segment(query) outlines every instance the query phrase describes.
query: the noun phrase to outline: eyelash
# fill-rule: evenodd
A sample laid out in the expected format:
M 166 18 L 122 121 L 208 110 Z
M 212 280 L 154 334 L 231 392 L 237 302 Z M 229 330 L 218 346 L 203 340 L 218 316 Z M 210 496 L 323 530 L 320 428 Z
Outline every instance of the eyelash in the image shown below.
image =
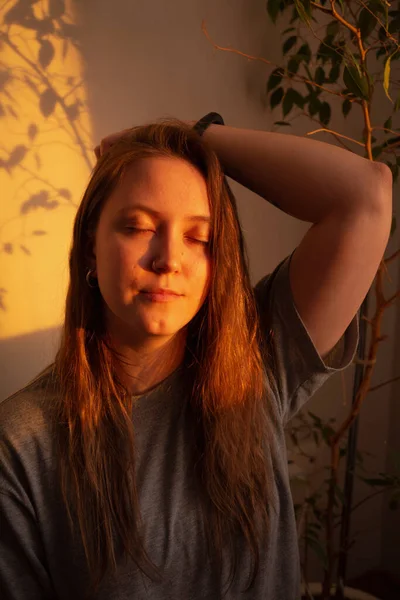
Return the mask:
M 145 229 L 141 229 L 134 227 L 127 227 L 128 230 L 130 230 L 138 232 L 148 232 L 148 231 L 152 232 L 152 230 Z M 194 238 L 188 238 L 190 239 L 194 242 L 206 246 L 208 246 L 209 242 L 208 241 L 204 241 L 198 240 Z

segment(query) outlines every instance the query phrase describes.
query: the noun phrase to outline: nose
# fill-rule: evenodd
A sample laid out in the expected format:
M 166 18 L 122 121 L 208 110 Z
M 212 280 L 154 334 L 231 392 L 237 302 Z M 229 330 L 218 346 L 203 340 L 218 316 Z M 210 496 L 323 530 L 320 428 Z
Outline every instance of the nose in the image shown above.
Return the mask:
M 155 267 L 157 271 L 161 270 L 164 272 L 176 272 L 181 269 L 182 255 L 183 257 L 182 243 L 179 239 L 177 234 L 175 235 L 171 232 L 165 232 L 159 236 L 155 236 L 156 240 L 155 250 L 152 254 L 151 261 L 151 265 Z

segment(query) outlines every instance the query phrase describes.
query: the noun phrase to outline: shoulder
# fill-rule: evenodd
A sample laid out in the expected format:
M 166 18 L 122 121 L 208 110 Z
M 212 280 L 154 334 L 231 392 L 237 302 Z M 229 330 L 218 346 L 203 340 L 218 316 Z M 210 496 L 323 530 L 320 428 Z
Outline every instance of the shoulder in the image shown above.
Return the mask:
M 52 364 L 25 386 L 6 398 L 0 402 L 0 434 L 2 440 L 7 439 L 12 440 L 16 443 L 25 441 L 29 438 L 41 431 L 48 430 L 50 423 L 50 414 L 53 400 L 57 391 L 54 376 L 53 365 Z

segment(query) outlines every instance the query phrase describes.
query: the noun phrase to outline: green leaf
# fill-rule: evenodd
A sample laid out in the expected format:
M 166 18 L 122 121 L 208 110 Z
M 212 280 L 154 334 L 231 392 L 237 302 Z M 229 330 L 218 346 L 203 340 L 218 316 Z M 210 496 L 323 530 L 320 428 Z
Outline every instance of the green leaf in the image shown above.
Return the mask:
M 297 40 L 297 36 L 290 36 L 284 43 L 282 47 L 282 49 L 283 55 L 284 55 L 291 50 L 292 47 L 296 44 Z
M 370 13 L 372 12 L 364 7 L 360 12 L 358 18 L 358 27 L 360 28 L 362 40 L 365 40 L 372 32 L 375 28 L 377 21 L 375 15 Z
M 308 44 L 309 43 L 304 43 L 299 49 L 297 54 L 305 63 L 309 64 L 312 55 L 311 50 Z
M 326 102 L 322 102 L 319 112 L 320 120 L 325 126 L 326 127 L 329 123 L 331 116 L 331 109 L 330 105 Z
M 277 18 L 277 17 L 280 11 L 280 6 L 281 0 L 268 0 L 267 3 L 267 11 L 270 18 L 275 25 Z
M 305 64 L 304 67 L 307 73 L 310 80 L 313 81 L 314 79 L 312 74 L 307 64 Z M 315 89 L 313 88 L 315 87 L 311 86 L 311 90 Z M 308 88 L 310 87 L 309 84 L 306 84 Z
M 383 149 L 383 145 L 377 145 L 372 148 L 372 156 L 375 161 L 381 154 Z
M 284 74 L 284 70 L 280 67 L 278 67 L 270 74 L 267 85 L 267 92 L 268 92 L 275 88 L 282 80 Z
M 310 100 L 309 105 L 309 112 L 310 116 L 313 116 L 319 113 L 320 108 L 321 104 L 320 100 L 316 97 L 315 96 Z
M 310 0 L 294 0 L 295 2 L 295 8 L 300 18 L 305 24 L 308 28 L 310 26 L 310 22 L 312 17 L 311 7 L 311 3 Z
M 297 90 L 293 88 L 292 91 L 293 100 L 294 102 L 298 107 L 303 109 L 305 104 L 305 99 Z
M 287 68 L 289 72 L 289 78 L 293 78 L 292 77 L 295 73 L 296 75 L 299 68 L 301 60 L 301 56 L 300 58 L 297 54 L 293 56 L 292 56 L 289 61 L 287 67 Z
M 278 87 L 271 95 L 270 100 L 270 105 L 271 109 L 272 109 L 280 103 L 284 95 L 284 90 L 282 87 Z
M 384 72 L 383 85 L 385 93 L 389 100 L 393 103 L 393 101 L 389 94 L 390 74 L 391 66 L 390 68 L 391 56 L 389 56 L 385 63 Z
M 355 96 L 363 99 L 368 101 L 368 86 L 366 78 L 360 75 L 358 69 L 353 65 L 349 64 L 344 67 L 343 80 L 347 87 Z
M 337 80 L 340 74 L 340 70 L 341 66 L 340 63 L 336 63 L 331 69 L 329 73 L 329 76 L 327 80 L 327 83 L 335 83 Z
M 282 105 L 283 115 L 284 117 L 288 115 L 292 109 L 294 102 L 294 100 L 292 92 L 293 88 L 289 88 L 286 93 L 284 97 Z
M 375 13 L 385 14 L 384 13 L 385 11 L 384 6 L 382 0 L 369 0 L 368 4 L 370 9 Z
M 399 16 L 395 18 L 392 20 L 387 28 L 389 32 L 389 33 L 394 34 L 398 33 L 398 32 L 400 28 L 400 14 Z
M 315 82 L 320 85 L 321 85 L 324 83 L 325 79 L 325 74 L 324 69 L 320 66 L 316 69 L 315 78 Z
M 316 56 L 317 60 L 321 60 L 324 65 L 330 58 L 332 60 L 337 57 L 335 49 L 331 45 L 331 39 L 329 36 L 321 42 L 318 48 Z
M 387 129 L 391 129 L 392 127 L 392 116 L 390 116 L 384 123 L 384 128 Z M 384 133 L 387 135 L 387 132 Z

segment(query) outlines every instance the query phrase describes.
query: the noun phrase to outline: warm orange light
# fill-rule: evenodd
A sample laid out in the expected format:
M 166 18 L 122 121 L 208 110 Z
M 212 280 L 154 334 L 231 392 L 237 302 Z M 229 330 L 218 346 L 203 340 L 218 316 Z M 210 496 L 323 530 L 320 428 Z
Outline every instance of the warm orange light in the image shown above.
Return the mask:
M 30 3 L 6 3 L 0 17 L 2 23 L 1 52 L 4 69 L 0 68 L 0 120 L 2 127 L 0 154 L 0 180 L 1 198 L 0 221 L 0 339 L 60 325 L 62 321 L 67 282 L 68 253 L 71 240 L 73 219 L 95 159 L 92 149 L 91 125 L 86 106 L 86 95 L 81 57 L 74 43 L 77 32 L 71 18 L 73 12 L 69 2 Z

